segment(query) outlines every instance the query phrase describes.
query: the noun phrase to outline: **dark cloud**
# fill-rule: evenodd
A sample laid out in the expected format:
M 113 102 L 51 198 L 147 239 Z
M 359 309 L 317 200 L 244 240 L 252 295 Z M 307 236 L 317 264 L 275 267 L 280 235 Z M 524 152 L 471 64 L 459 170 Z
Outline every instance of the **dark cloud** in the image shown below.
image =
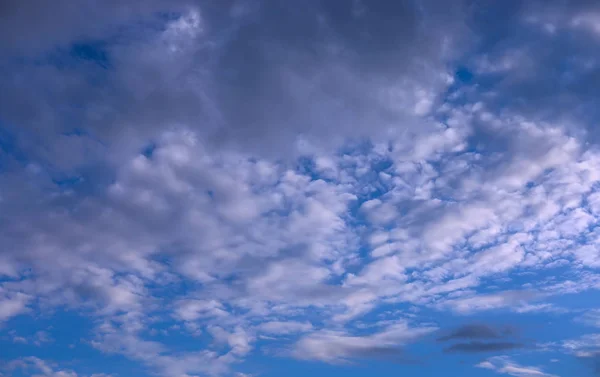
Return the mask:
M 492 326 L 484 324 L 466 324 L 450 331 L 436 340 L 439 342 L 445 342 L 459 340 L 472 340 L 468 342 L 457 343 L 444 348 L 444 352 L 451 353 L 472 353 L 501 351 L 515 349 L 524 347 L 524 344 L 507 339 L 516 336 L 516 329 L 509 326 Z
M 488 2 L 474 11 L 472 27 L 480 37 L 478 52 L 468 65 L 475 76 L 472 81 L 477 87 L 473 93 L 492 107 L 517 112 L 530 118 L 570 127 L 574 133 L 588 132 L 588 137 L 593 136 L 595 141 L 599 141 L 595 126 L 600 113 L 596 104 L 600 95 L 599 87 L 595 84 L 600 78 L 600 33 L 594 23 L 600 11 L 599 3 L 592 1 L 532 1 L 528 2 L 504 2 L 493 5 Z
M 598 5 L 590 1 L 480 2 L 455 1 L 450 8 L 441 0 L 306 1 L 301 4 L 269 0 L 257 1 L 196 1 L 192 0 L 110 1 L 7 1 L 2 1 L 0 12 L 0 114 L 0 127 L 8 129 L 21 150 L 60 169 L 79 167 L 82 163 L 106 157 L 119 161 L 123 150 L 141 148 L 156 137 L 159 130 L 182 125 L 198 132 L 212 145 L 237 147 L 257 153 L 287 155 L 299 135 L 330 147 L 345 138 L 365 136 L 375 137 L 384 130 L 427 132 L 427 126 L 414 112 L 419 102 L 438 102 L 446 90 L 446 74 L 453 75 L 460 63 L 471 72 L 474 100 L 487 102 L 488 106 L 515 109 L 525 114 L 551 120 L 581 120 L 592 124 L 598 115 L 597 105 L 600 56 L 593 47 L 600 38 L 585 22 L 576 22 L 581 15 L 592 14 Z M 189 12 L 197 12 L 196 34 L 178 29 L 167 34 L 169 23 Z M 65 141 L 65 134 L 86 130 Z M 549 24 L 561 32 L 545 31 Z
M 244 140 L 258 140 L 265 137 L 285 138 L 289 130 L 310 135 L 315 133 L 330 138 L 339 135 L 359 134 L 367 129 L 371 132 L 378 125 L 394 123 L 404 119 L 401 111 L 382 100 L 379 89 L 396 82 L 408 88 L 412 85 L 423 86 L 426 91 L 436 84 L 435 72 L 441 73 L 445 57 L 442 53 L 446 36 L 453 38 L 459 28 L 461 11 L 453 11 L 451 17 L 423 11 L 419 7 L 433 7 L 437 2 L 389 1 L 367 1 L 358 13 L 351 2 L 309 1 L 300 10 L 291 3 L 270 3 L 259 10 L 253 19 L 241 24 L 235 35 L 224 45 L 216 74 L 218 91 L 217 99 L 223 106 L 228 135 L 242 133 Z M 412 96 L 410 88 L 406 95 Z M 445 30 L 444 34 L 434 30 Z M 461 9 L 460 3 L 455 9 Z
M 451 346 L 444 349 L 445 352 L 452 353 L 475 353 L 486 352 L 505 351 L 515 349 L 522 348 L 525 346 L 521 343 L 507 342 L 484 342 L 474 341 L 472 342 L 455 344 Z
M 141 147 L 156 137 L 158 130 L 181 125 L 192 128 L 214 145 L 231 145 L 258 153 L 287 154 L 299 134 L 321 144 L 330 144 L 348 137 L 377 135 L 377 131 L 389 127 L 402 130 L 420 122 L 414 113 L 419 101 L 431 102 L 445 87 L 448 62 L 454 58 L 466 33 L 464 21 L 467 10 L 460 1 L 449 9 L 436 0 L 391 2 L 380 0 L 360 2 L 308 1 L 299 6 L 291 2 L 269 1 L 194 1 L 106 2 L 84 1 L 74 4 L 64 1 L 50 3 L 30 0 L 3 2 L 0 45 L 5 47 L 0 55 L 0 108 L 2 127 L 8 128 L 21 148 L 36 158 L 64 168 L 106 153 L 86 155 L 78 148 L 62 141 L 63 135 L 80 130 L 76 144 L 101 142 L 117 160 L 123 147 Z M 86 22 L 91 18 L 100 19 L 99 23 Z
M 454 330 L 449 334 L 438 338 L 438 341 L 446 341 L 455 339 L 474 338 L 497 338 L 500 336 L 497 330 L 490 327 L 486 325 L 472 324 L 468 324 L 460 327 Z
M 395 346 L 390 347 L 388 346 L 381 346 L 379 347 L 376 346 L 372 347 L 356 347 L 349 352 L 351 358 L 358 360 L 378 360 L 396 364 L 404 364 L 402 365 L 410 364 L 415 365 L 424 363 L 423 361 L 407 352 L 404 348 Z
M 461 339 L 494 339 L 504 337 L 514 333 L 514 329 L 509 327 L 497 328 L 483 324 L 468 324 L 458 327 L 447 334 L 438 338 L 439 342 Z
M 66 0 L 60 0 L 49 2 L 42 0 L 5 0 L 0 3 L 0 47 L 4 53 L 13 56 L 33 56 L 58 47 L 64 47 L 80 40 L 113 37 L 116 30 L 126 24 L 132 22 L 141 22 L 150 20 L 155 12 L 174 11 L 180 11 L 184 9 L 185 1 L 151 0 L 142 2 L 110 0 L 101 2 L 90 0 L 85 0 L 74 2 Z M 95 22 L 88 22 L 91 18 Z
M 399 362 L 411 360 L 406 354 L 405 350 L 401 348 L 397 347 L 385 347 L 368 347 L 357 349 L 353 352 L 353 357 L 357 358 L 374 359 L 379 359 L 397 361 Z

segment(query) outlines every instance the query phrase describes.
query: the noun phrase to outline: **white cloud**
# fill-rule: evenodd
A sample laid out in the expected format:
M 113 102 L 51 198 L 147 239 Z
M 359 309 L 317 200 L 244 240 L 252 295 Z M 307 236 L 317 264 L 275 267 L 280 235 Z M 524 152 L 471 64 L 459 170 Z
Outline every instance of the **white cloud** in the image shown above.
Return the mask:
M 231 341 L 232 349 L 230 353 L 221 354 L 208 350 L 173 353 L 169 351 L 167 347 L 158 342 L 143 339 L 141 334 L 142 326 L 131 328 L 125 323 L 118 325 L 111 323 L 104 323 L 98 330 L 97 337 L 90 343 L 96 348 L 107 353 L 117 353 L 140 362 L 146 366 L 152 368 L 158 373 L 168 376 L 175 376 L 201 373 L 211 375 L 217 375 L 229 371 L 229 364 L 236 360 L 236 355 L 248 346 L 233 335 Z
M 593 309 L 584 313 L 584 314 L 577 318 L 578 321 L 584 324 L 594 327 L 600 328 L 600 309 Z
M 513 362 L 513 361 L 506 357 L 493 357 L 476 365 L 476 367 L 493 370 L 498 373 L 518 377 L 557 377 L 556 375 L 545 373 L 540 368 L 531 366 L 522 366 Z
M 28 310 L 27 305 L 31 300 L 31 297 L 22 293 L 18 292 L 14 293 L 6 291 L 0 285 L 0 322 L 5 321 L 11 318 Z
M 388 223 L 393 220 L 398 216 L 397 210 L 394 206 L 389 203 L 383 203 L 378 199 L 373 199 L 363 203 L 361 206 L 361 210 L 367 214 L 368 219 L 372 222 L 376 224 L 384 224 Z
M 33 377 L 87 377 L 78 374 L 71 370 L 58 368 L 55 364 L 36 357 L 25 357 L 11 361 L 4 368 L 10 372 L 13 372 L 20 369 L 23 373 L 27 373 Z M 88 377 L 103 376 L 107 376 L 102 374 L 94 374 Z M 0 372 L 3 368 L 0 367 Z
M 585 198 L 594 192 L 596 154 L 582 152 L 558 131 L 532 125 L 515 125 L 505 121 L 519 132 L 519 143 L 527 145 L 520 156 L 504 156 L 483 171 L 477 164 L 485 163 L 456 148 L 444 161 L 445 146 L 416 152 L 399 141 L 392 149 L 368 150 L 358 155 L 322 154 L 332 178 L 320 179 L 288 165 L 225 150 L 218 152 L 207 149 L 197 135 L 186 130 L 164 132 L 151 156 L 136 155 L 118 169 L 103 201 L 92 197 L 72 203 L 83 214 L 79 223 L 71 214 L 48 207 L 40 217 L 24 216 L 20 225 L 36 236 L 18 241 L 27 252 L 13 261 L 33 267 L 37 275 L 19 282 L 4 283 L 7 288 L 47 299 L 50 303 L 94 307 L 98 315 L 111 317 L 124 310 L 151 316 L 155 282 L 168 285 L 181 279 L 196 281 L 204 287 L 187 296 L 167 299 L 173 318 L 187 323 L 185 329 L 196 334 L 204 325 L 222 329 L 230 360 L 240 358 L 254 348 L 255 331 L 283 335 L 312 330 L 300 317 L 308 311 L 343 327 L 382 304 L 405 302 L 468 314 L 481 310 L 504 309 L 520 312 L 551 310 L 530 302 L 537 294 L 514 290 L 480 294 L 477 287 L 489 276 L 509 276 L 516 268 L 535 271 L 558 261 L 569 264 L 573 257 L 588 267 L 594 266 L 592 245 L 573 247 L 575 240 L 583 235 L 593 240 L 588 227 L 596 221 L 593 210 L 584 209 Z M 152 348 L 164 346 L 143 339 L 141 333 L 131 338 L 113 340 Z M 383 159 L 389 162 L 388 179 L 365 169 Z M 515 175 L 514 166 L 519 158 L 541 167 Z M 172 355 L 162 361 L 165 366 L 182 357 L 193 366 L 201 362 L 186 353 Z M 571 287 L 563 286 L 555 294 L 567 293 L 567 289 L 591 289 L 593 284 L 574 281 Z M 373 227 L 355 223 L 355 215 L 373 216 Z M 369 260 L 358 253 L 361 241 L 372 245 Z M 450 139 L 454 149 L 467 133 L 449 138 L 447 129 L 440 137 Z M 377 187 L 378 198 L 368 200 L 370 186 Z M 150 363 L 131 351 L 123 351 L 127 356 Z M 168 256 L 169 265 L 156 261 L 157 256 Z M 539 141 L 544 147 L 537 151 L 526 140 L 534 144 Z M 456 162 L 466 163 L 465 168 L 450 168 Z M 425 156 L 436 164 L 413 160 Z M 339 350 L 342 359 L 354 351 Z M 531 291 L 551 289 L 540 284 Z M 306 344 L 321 344 L 309 336 Z M 327 327 L 313 334 L 327 334 Z M 278 321 L 264 320 L 272 314 Z M 416 189 L 425 184 L 427 193 Z M 316 345 L 311 357 L 318 358 Z
M 284 322 L 280 321 L 262 322 L 257 328 L 258 330 L 268 334 L 285 335 L 289 334 L 307 332 L 312 330 L 313 328 L 312 324 L 308 322 L 286 321 Z
M 476 367 L 487 369 L 489 369 L 493 370 L 497 367 L 489 361 L 484 361 L 476 365 Z
M 582 336 L 578 338 L 570 339 L 562 341 L 561 345 L 564 350 L 570 353 L 580 356 L 584 357 L 592 355 L 598 352 L 598 350 L 600 347 L 600 334 L 596 333 L 597 334 L 587 334 Z
M 600 288 L 592 269 L 599 267 L 600 155 L 585 117 L 569 114 L 581 112 L 592 118 L 598 92 L 593 89 L 596 55 L 588 46 L 597 33 L 597 14 L 586 8 L 526 6 L 506 27 L 539 39 L 525 45 L 509 40 L 463 63 L 479 77 L 497 83 L 491 88 L 448 77 L 472 31 L 463 24 L 465 13 L 459 6 L 445 12 L 426 12 L 442 3 L 427 0 L 415 10 L 404 4 L 365 4 L 347 21 L 365 26 L 359 34 L 338 19 L 344 13 L 310 6 L 303 13 L 242 5 L 221 14 L 210 7 L 181 7 L 164 3 L 109 5 L 97 11 L 108 18 L 96 30 L 74 20 L 89 20 L 89 11 L 77 5 L 54 23 L 18 9 L 0 28 L 21 43 L 0 42 L 11 50 L 32 49 L 32 34 L 38 35 L 40 48 L 61 51 L 72 41 L 106 36 L 105 61 L 77 57 L 73 71 L 10 56 L 0 78 L 2 93 L 10 93 L 0 106 L 12 144 L 0 152 L 0 201 L 0 323 L 27 313 L 39 314 L 61 308 L 90 316 L 99 327 L 92 344 L 101 351 L 122 354 L 164 375 L 221 374 L 249 355 L 273 334 L 281 342 L 300 336 L 292 352 L 296 357 L 331 362 L 399 353 L 404 343 L 432 330 L 432 326 L 399 324 L 377 331 L 354 332 L 356 322 L 385 305 L 408 304 L 466 315 L 487 310 L 542 313 L 564 309 L 532 300 Z M 176 350 L 150 337 L 154 321 L 182 321 L 181 330 L 197 336 L 209 334 L 214 342 L 195 350 Z M 517 376 L 545 374 L 502 359 L 490 359 L 479 366 Z M 145 29 L 147 15 L 159 13 L 161 26 Z M 116 37 L 107 30 L 119 23 L 137 26 L 125 29 Z M 393 15 L 398 20 L 391 26 L 368 19 Z M 289 41 L 299 24 L 314 27 Z M 559 267 L 568 272 L 568 281 L 547 271 Z M 593 310 L 581 319 L 595 325 Z
M 215 300 L 182 300 L 176 304 L 175 317 L 184 321 L 193 321 L 208 317 L 216 317 L 227 316 L 228 314 L 221 303 Z
M 571 26 L 575 28 L 582 28 L 588 30 L 593 33 L 600 37 L 600 13 L 596 12 L 587 12 L 575 16 L 571 21 Z
M 441 304 L 460 313 L 471 313 L 471 312 L 510 307 L 517 307 L 525 304 L 536 296 L 533 292 L 521 291 L 506 291 L 497 293 L 484 295 L 477 295 L 470 297 L 451 299 L 445 301 Z
M 574 251 L 576 258 L 585 266 L 596 267 L 600 266 L 600 251 L 596 245 L 583 245 L 577 247 Z

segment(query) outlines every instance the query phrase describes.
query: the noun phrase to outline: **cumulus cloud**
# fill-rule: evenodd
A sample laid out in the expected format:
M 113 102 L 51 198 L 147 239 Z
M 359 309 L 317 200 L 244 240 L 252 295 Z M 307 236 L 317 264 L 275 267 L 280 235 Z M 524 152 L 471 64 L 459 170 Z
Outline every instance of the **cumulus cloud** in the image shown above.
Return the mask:
M 119 354 L 152 373 L 180 376 L 237 374 L 236 365 L 269 347 L 289 350 L 284 356 L 337 364 L 372 358 L 406 361 L 406 345 L 435 331 L 446 315 L 471 316 L 499 312 L 516 317 L 572 314 L 551 300 L 599 289 L 600 151 L 597 146 L 598 54 L 597 5 L 592 2 L 533 1 L 523 5 L 459 2 L 448 8 L 444 1 L 308 1 L 302 7 L 272 0 L 215 2 L 195 0 L 87 2 L 4 1 L 0 7 L 0 275 L 0 328 L 18 326 L 17 320 L 42 317 L 51 321 L 64 314 L 82 316 L 92 329 L 75 337 L 102 354 Z M 500 328 L 470 323 L 437 337 L 450 352 L 507 352 L 523 345 Z M 514 376 L 552 376 L 537 368 L 520 366 L 507 358 L 491 358 L 478 366 Z M 47 328 L 9 334 L 15 345 L 46 347 L 54 331 Z M 13 362 L 47 376 L 76 374 L 31 357 Z M 561 346 L 574 352 L 595 352 L 583 339 Z M 595 307 L 578 319 L 596 327 Z
M 169 349 L 159 342 L 146 339 L 142 331 L 147 325 L 143 323 L 143 319 L 130 314 L 124 317 L 108 322 L 102 323 L 96 331 L 96 337 L 90 342 L 93 347 L 108 354 L 120 354 L 136 361 L 162 375 L 169 376 L 191 375 L 200 373 L 210 375 L 220 375 L 229 371 L 229 364 L 235 361 L 236 355 L 241 348 L 247 347 L 243 341 L 238 341 L 236 337 L 231 337 L 230 341 L 232 348 L 230 352 L 223 354 L 219 354 L 210 350 L 206 350 L 183 352 L 175 352 Z
M 0 293 L 4 297 L 0 297 L 0 321 L 5 321 L 12 317 L 27 311 L 27 304 L 32 298 L 28 296 L 19 292 L 13 293 L 6 291 L 0 288 Z

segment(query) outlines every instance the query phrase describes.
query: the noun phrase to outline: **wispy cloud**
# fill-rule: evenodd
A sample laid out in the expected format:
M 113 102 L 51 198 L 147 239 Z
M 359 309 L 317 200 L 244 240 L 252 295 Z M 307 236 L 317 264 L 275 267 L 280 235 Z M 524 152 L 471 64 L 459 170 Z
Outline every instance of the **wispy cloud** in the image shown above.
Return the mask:
M 557 377 L 556 375 L 545 373 L 540 368 L 531 366 L 522 366 L 505 357 L 493 357 L 476 365 L 476 367 L 493 370 L 501 374 L 506 374 L 511 376 L 522 377 Z

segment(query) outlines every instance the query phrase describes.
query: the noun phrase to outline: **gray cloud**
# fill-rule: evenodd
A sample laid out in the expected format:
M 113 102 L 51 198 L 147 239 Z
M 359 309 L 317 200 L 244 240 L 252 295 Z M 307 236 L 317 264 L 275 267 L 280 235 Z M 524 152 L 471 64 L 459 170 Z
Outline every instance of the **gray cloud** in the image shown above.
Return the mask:
M 544 1 L 493 3 L 487 2 L 476 9 L 472 28 L 482 37 L 479 41 L 480 53 L 467 64 L 479 85 L 472 94 L 493 106 L 509 108 L 533 119 L 551 121 L 558 119 L 569 127 L 573 133 L 583 133 L 595 143 L 599 140 L 594 126 L 599 113 L 595 104 L 600 96 L 600 92 L 594 84 L 600 78 L 600 49 L 591 47 L 600 45 L 600 33 L 593 26 L 600 9 L 596 1 Z
M 480 85 L 474 94 L 492 103 L 508 103 L 523 113 L 540 113 L 541 119 L 564 114 L 592 119 L 597 91 L 589 84 L 596 81 L 598 56 L 589 47 L 599 40 L 580 15 L 594 14 L 595 2 L 513 2 L 498 4 L 487 2 L 469 7 L 461 1 L 448 10 L 437 0 L 388 2 L 381 0 L 364 2 L 308 1 L 300 8 L 274 1 L 195 2 L 191 0 L 136 2 L 69 2 L 53 2 L 50 12 L 46 1 L 3 1 L 1 43 L 8 47 L 0 58 L 3 73 L 0 104 L 4 123 L 15 134 L 20 147 L 37 158 L 62 166 L 101 158 L 105 150 L 93 152 L 98 139 L 115 156 L 127 146 L 141 146 L 157 137 L 158 130 L 182 123 L 190 125 L 213 144 L 226 144 L 258 153 L 287 154 L 299 134 L 325 144 L 345 137 L 375 136 L 378 130 L 405 131 L 408 125 L 423 124 L 413 113 L 416 108 L 424 109 L 446 91 L 447 63 L 458 61 L 464 52 L 477 47 L 483 52 L 467 65 L 482 81 L 489 80 L 493 85 Z M 168 30 L 174 14 L 196 14 L 180 22 L 178 28 Z M 62 133 L 85 127 L 86 133 L 65 142 Z M 93 56 L 106 56 L 110 66 L 102 67 Z M 84 22 L 92 14 L 101 21 L 97 25 Z M 561 32 L 544 32 L 548 24 Z M 524 46 L 523 36 L 532 41 Z M 557 86 L 565 90 L 546 90 Z
M 442 70 L 445 49 L 443 44 L 455 36 L 460 27 L 461 7 L 460 3 L 449 15 L 428 12 L 421 8 L 435 7 L 437 2 L 427 1 L 418 3 L 411 1 L 388 2 L 378 0 L 364 3 L 358 13 L 352 3 L 309 1 L 301 11 L 289 4 L 270 3 L 259 9 L 252 20 L 241 24 L 235 35 L 222 49 L 223 55 L 216 72 L 219 103 L 224 104 L 225 121 L 230 127 L 225 132 L 243 135 L 244 140 L 257 141 L 263 137 L 285 139 L 291 129 L 296 133 L 332 138 L 342 135 L 361 135 L 367 126 L 371 135 L 375 124 L 394 124 L 398 127 L 407 114 L 396 110 L 415 100 L 410 92 L 402 93 L 410 97 L 391 108 L 383 98 L 386 81 L 407 87 L 422 85 L 426 91 L 438 83 L 429 80 L 427 76 L 435 70 Z M 422 66 L 423 58 L 433 66 Z M 432 28 L 446 31 L 443 36 Z M 399 89 L 395 84 L 389 90 Z
M 466 343 L 458 343 L 444 349 L 445 352 L 452 353 L 460 352 L 467 353 L 493 352 L 500 351 L 505 351 L 514 349 L 523 348 L 525 344 L 510 342 L 485 342 L 473 341 Z
M 512 330 L 508 327 L 504 328 L 495 328 L 491 326 L 483 324 L 465 324 L 453 330 L 448 334 L 438 338 L 438 341 L 447 341 L 457 339 L 482 339 L 499 338 L 511 334 Z
M 451 353 L 469 353 L 490 352 L 503 351 L 520 348 L 522 348 L 526 345 L 507 339 L 516 335 L 516 330 L 509 326 L 492 326 L 484 324 L 467 324 L 461 326 L 438 338 L 438 342 L 445 342 L 457 340 L 472 340 L 468 342 L 460 342 L 444 348 L 444 352 Z
M 414 115 L 427 110 L 446 86 L 446 67 L 464 33 L 465 8 L 459 3 L 446 12 L 438 12 L 439 2 L 434 0 L 389 2 L 379 0 L 366 2 L 309 1 L 300 6 L 274 1 L 194 2 L 190 1 L 112 2 L 98 8 L 89 0 L 74 5 L 59 1 L 49 12 L 44 2 L 7 2 L 3 26 L 12 30 L 1 34 L 15 36 L 2 42 L 20 49 L 7 49 L 0 59 L 3 70 L 1 110 L 4 124 L 14 133 L 19 147 L 36 157 L 61 166 L 66 162 L 85 161 L 100 155 L 85 155 L 71 144 L 78 138 L 88 145 L 100 140 L 113 154 L 130 145 L 139 147 L 157 137 L 157 131 L 178 124 L 191 126 L 213 144 L 224 144 L 258 153 L 286 154 L 300 134 L 318 143 L 338 142 L 348 137 L 377 136 L 375 129 L 404 131 L 409 125 L 422 122 Z M 61 135 L 77 128 L 86 130 L 65 145 Z M 95 27 L 83 21 L 92 13 L 104 22 Z M 174 23 L 166 14 L 183 14 L 182 18 Z M 33 30 L 16 31 L 21 25 L 34 25 Z M 35 17 L 35 22 L 26 22 L 26 17 Z M 108 65 L 96 63 L 105 58 Z

